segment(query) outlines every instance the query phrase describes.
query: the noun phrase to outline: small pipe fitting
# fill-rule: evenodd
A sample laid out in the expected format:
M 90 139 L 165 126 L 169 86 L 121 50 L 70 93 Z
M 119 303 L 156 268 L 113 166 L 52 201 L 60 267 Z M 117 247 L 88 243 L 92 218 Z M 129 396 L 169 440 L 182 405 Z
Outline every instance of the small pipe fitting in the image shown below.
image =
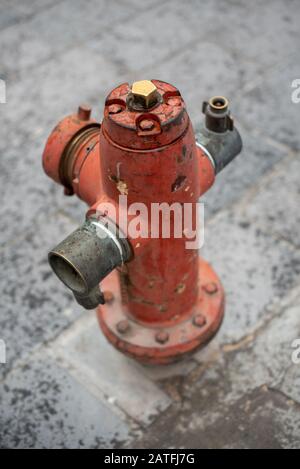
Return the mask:
M 202 110 L 205 115 L 205 124 L 207 129 L 219 133 L 223 133 L 229 130 L 233 130 L 233 120 L 230 115 L 229 108 L 229 103 L 226 97 L 220 96 L 216 96 L 211 98 L 210 98 L 208 102 L 203 102 L 203 106 Z
M 205 116 L 205 120 L 203 125 L 197 135 L 197 144 L 210 159 L 217 174 L 233 160 L 242 150 L 242 140 L 238 131 L 234 125 L 234 121 L 230 113 L 228 99 L 222 96 L 216 96 L 211 98 L 208 102 L 204 101 L 202 110 Z

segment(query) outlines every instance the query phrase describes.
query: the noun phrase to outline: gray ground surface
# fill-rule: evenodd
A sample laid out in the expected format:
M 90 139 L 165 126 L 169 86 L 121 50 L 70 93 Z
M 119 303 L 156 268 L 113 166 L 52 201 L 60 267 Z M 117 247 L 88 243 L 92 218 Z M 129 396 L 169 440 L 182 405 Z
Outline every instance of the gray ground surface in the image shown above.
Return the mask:
M 0 192 L 1 196 L 0 213 L 0 338 L 7 343 L 7 365 L 0 365 L 0 447 L 119 447 L 172 448 L 215 447 L 219 448 L 300 447 L 300 366 L 292 362 L 292 342 L 300 336 L 300 159 L 300 105 L 291 102 L 292 80 L 300 77 L 300 0 L 209 0 L 205 1 L 77 0 L 54 0 L 32 1 L 0 0 L 0 75 L 7 83 L 7 104 L 0 105 Z M 224 94 L 230 98 L 234 115 L 244 139 L 244 153 L 219 176 L 214 188 L 205 197 L 207 216 L 205 254 L 220 274 L 227 292 L 226 318 L 218 335 L 208 347 L 180 365 L 159 369 L 142 367 L 121 356 L 107 344 L 99 331 L 94 314 L 82 311 L 50 271 L 47 262 L 47 251 L 74 229 L 84 216 L 85 208 L 76 198 L 64 198 L 61 189 L 45 176 L 41 167 L 41 155 L 46 138 L 58 119 L 76 109 L 81 101 L 94 105 L 94 115 L 101 119 L 103 101 L 108 91 L 118 83 L 142 78 L 158 78 L 177 85 L 185 99 L 196 128 L 201 121 L 201 101 L 212 95 Z

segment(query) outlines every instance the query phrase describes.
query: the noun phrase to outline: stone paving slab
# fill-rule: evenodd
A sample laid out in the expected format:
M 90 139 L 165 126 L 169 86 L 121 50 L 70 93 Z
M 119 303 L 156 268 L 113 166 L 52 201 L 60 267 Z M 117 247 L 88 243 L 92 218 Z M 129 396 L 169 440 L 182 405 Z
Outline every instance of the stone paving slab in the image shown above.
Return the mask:
M 290 55 L 291 51 L 287 47 L 288 59 L 284 58 L 277 68 L 269 70 L 268 72 L 257 86 L 252 86 L 239 101 L 237 104 L 237 115 L 247 130 L 254 129 L 258 129 L 260 135 L 264 137 L 268 137 L 289 147 L 298 152 L 300 148 L 300 132 L 299 121 L 300 103 L 294 103 L 292 100 L 292 93 L 296 90 L 292 86 L 293 81 L 299 78 L 300 74 L 300 67 L 298 59 L 298 50 L 294 51 L 293 59 Z M 293 45 L 299 49 L 300 38 L 295 37 Z
M 114 446 L 118 446 L 123 442 L 128 440 L 131 429 L 127 424 L 102 401 L 95 397 L 73 379 L 70 374 L 55 364 L 45 353 L 41 352 L 31 357 L 25 364 L 15 369 L 9 375 L 4 383 L 0 383 L 0 448 L 75 448 L 94 448 Z
M 116 5 L 108 0 L 92 0 L 88 2 L 81 0 L 66 0 L 55 4 L 50 8 L 35 15 L 21 25 L 17 24 L 0 32 L 0 40 L 2 53 L 1 70 L 7 80 L 16 78 L 22 70 L 30 71 L 37 65 L 50 59 L 54 55 L 64 52 L 77 46 L 86 39 L 103 31 L 103 34 L 114 24 L 133 14 L 135 9 L 125 0 Z
M 288 291 L 299 283 L 300 267 L 300 252 L 284 241 L 272 236 L 266 224 L 260 225 L 256 223 L 250 215 L 242 216 L 242 201 L 241 208 L 229 209 L 217 215 L 211 222 L 206 224 L 205 235 L 205 242 L 202 254 L 211 263 L 218 273 L 223 283 L 226 293 L 226 310 L 225 319 L 219 335 L 222 341 L 237 341 L 249 333 L 263 321 L 267 313 L 266 308 L 276 303 L 278 299 L 284 297 Z M 293 171 L 293 167 L 289 165 L 286 175 L 287 180 L 293 179 L 288 171 Z M 258 206 L 253 203 L 253 207 L 249 202 L 250 211 L 256 213 Z M 261 180 L 262 193 L 264 184 Z
M 22 23 L 25 21 L 27 21 L 41 11 L 46 10 L 50 7 L 61 1 L 62 0 L 33 0 L 25 2 L 20 2 L 17 0 L 1 0 L 0 30 L 8 28 L 16 24 Z
M 253 134 L 246 132 L 245 129 L 237 124 L 237 127 L 243 137 L 243 150 L 241 154 L 216 177 L 215 183 L 211 189 L 201 198 L 201 202 L 205 204 L 205 219 L 208 220 L 219 211 L 226 209 L 239 202 L 245 193 L 254 185 L 258 182 L 260 178 L 268 173 L 276 164 L 287 156 L 288 151 L 278 146 L 273 145 L 269 142 L 262 140 L 257 145 L 257 137 Z M 256 209 L 257 212 L 261 212 Z
M 97 96 L 96 104 L 100 109 L 95 108 L 94 115 L 100 119 L 100 114 L 104 101 L 104 93 L 101 100 L 101 93 L 109 86 L 109 78 L 117 80 L 117 70 L 105 62 L 102 57 L 94 52 L 80 49 L 75 52 L 68 52 L 59 59 L 51 61 L 41 67 L 21 82 L 13 84 L 8 89 L 7 103 L 1 107 L 0 111 L 4 110 L 4 121 L 0 131 L 2 152 L 0 166 L 2 170 L 0 174 L 2 203 L 0 207 L 1 218 L 7 222 L 1 226 L 1 244 L 5 244 L 14 236 L 19 236 L 41 214 L 51 214 L 59 208 L 64 208 L 77 219 L 84 214 L 84 204 L 78 200 L 62 197 L 62 189 L 49 180 L 42 170 L 41 158 L 47 137 L 59 119 L 76 111 L 79 103 L 89 101 L 94 104 L 93 96 Z M 86 88 L 84 87 L 86 72 L 95 77 Z M 106 73 L 100 79 L 96 74 L 97 70 L 106 68 Z M 81 60 L 81 67 L 77 67 L 78 60 L 83 55 L 86 61 Z M 27 90 L 27 99 L 23 100 L 24 90 Z M 12 145 L 7 149 L 7 137 Z M 34 87 L 32 81 L 39 83 Z M 34 103 L 38 103 L 36 109 Z
M 53 356 L 60 360 L 61 365 L 65 365 L 81 384 L 95 390 L 100 399 L 106 399 L 109 403 L 122 409 L 124 413 L 143 425 L 147 425 L 158 415 L 169 407 L 171 400 L 163 391 L 142 373 L 133 360 L 129 359 L 114 349 L 106 340 L 100 329 L 94 313 L 87 314 L 73 325 L 66 333 L 61 335 L 58 340 L 51 344 L 51 349 Z
M 107 47 L 104 52 L 107 57 L 112 57 L 120 63 L 127 66 L 132 71 L 137 71 L 163 61 L 185 47 L 188 43 L 199 35 L 197 30 L 193 29 L 181 14 L 181 7 L 179 2 L 170 2 L 166 1 L 159 4 L 151 14 L 151 10 L 143 12 L 139 15 L 133 15 L 126 22 L 122 22 L 116 25 L 111 32 L 107 34 Z M 155 20 L 150 21 L 155 13 Z M 208 10 L 204 9 L 203 15 Z
M 144 438 L 130 443 L 131 448 L 148 448 L 167 449 L 174 448 L 191 449 L 195 448 L 204 449 L 232 449 L 299 448 L 299 438 L 300 418 L 299 409 L 281 393 L 271 392 L 264 388 L 257 389 L 250 393 L 245 393 L 242 398 L 230 406 L 224 406 L 221 402 L 215 403 L 216 399 L 215 389 L 220 387 L 220 381 L 225 377 L 216 374 L 201 382 L 207 393 L 199 398 L 199 393 L 189 396 L 190 408 L 187 404 L 181 409 L 175 408 L 165 418 L 160 419 L 150 431 L 146 432 Z
M 295 247 L 300 248 L 300 235 L 299 231 L 300 221 L 300 193 L 299 189 L 300 161 L 298 154 L 286 162 L 279 165 L 276 172 L 266 179 L 264 184 L 259 187 L 257 191 L 250 194 L 240 211 L 241 215 L 244 220 L 251 219 L 260 226 L 264 226 L 264 229 L 272 233 L 279 238 L 285 240 Z
M 117 66 L 104 58 L 100 52 L 82 45 L 75 49 L 67 50 L 62 54 L 31 70 L 30 74 L 24 73 L 19 81 L 14 82 L 7 80 L 7 103 L 1 107 L 1 115 L 3 112 L 3 124 L 1 132 L 11 138 L 13 146 L 18 146 L 25 140 L 45 142 L 45 138 L 49 135 L 49 131 L 56 125 L 57 121 L 66 115 L 76 111 L 81 101 L 85 102 L 97 97 L 97 108 L 94 115 L 99 119 L 102 112 L 104 102 L 103 100 L 110 88 L 112 83 L 118 82 L 119 72 Z M 2 149 L 5 142 L 1 141 Z M 86 76 L 90 77 L 87 83 Z M 104 70 L 101 74 L 99 70 Z
M 32 348 L 56 336 L 72 323 L 83 311 L 74 304 L 73 295 L 63 287 L 49 268 L 47 257 L 47 253 L 61 238 L 62 234 L 71 232 L 76 227 L 70 221 L 61 215 L 44 219 L 37 229 L 34 225 L 24 238 L 12 240 L 11 245 L 0 251 L 0 259 L 2 270 L 2 274 L 0 278 L 0 309 L 1 313 L 0 320 L 1 337 L 7 344 L 7 364 L 0 367 L 0 376 L 7 373 L 14 365 L 15 360 L 24 354 L 29 352 Z
M 149 428 L 141 439 L 134 443 L 134 447 L 159 448 L 175 447 L 188 448 L 252 448 L 281 447 L 298 448 L 300 443 L 300 421 L 299 390 L 294 378 L 300 376 L 300 367 L 292 363 L 292 343 L 300 334 L 299 310 L 300 306 L 300 292 L 299 287 L 278 305 L 275 318 L 269 322 L 268 327 L 263 327 L 238 345 L 221 347 L 213 363 L 194 370 L 179 389 L 180 401 L 167 414 L 163 415 Z
M 218 15 L 214 9 L 215 16 L 213 24 L 205 28 L 207 38 L 214 43 L 220 44 L 242 62 L 249 62 L 256 75 L 255 79 L 263 80 L 264 73 L 283 61 L 287 57 L 297 53 L 300 37 L 299 25 L 300 11 L 297 0 L 292 0 L 287 2 L 280 0 L 256 0 L 252 2 L 245 0 L 230 2 L 218 2 Z M 200 2 L 195 1 L 192 15 L 195 23 L 201 16 L 202 6 Z M 248 83 L 252 81 L 244 77 Z
M 244 394 L 250 391 L 264 386 L 277 392 L 282 392 L 286 398 L 294 401 L 295 409 L 300 401 L 300 395 L 297 381 L 291 381 L 289 377 L 300 376 L 300 367 L 292 362 L 293 340 L 300 338 L 300 328 L 299 311 L 300 305 L 299 286 L 284 299 L 273 308 L 273 319 L 269 318 L 266 323 L 244 338 L 240 343 L 225 345 L 219 349 L 220 353 L 216 367 L 220 372 L 222 365 L 224 369 L 223 373 L 230 384 L 230 392 L 222 396 L 224 405 L 241 399 Z M 207 371 L 210 376 L 211 371 Z

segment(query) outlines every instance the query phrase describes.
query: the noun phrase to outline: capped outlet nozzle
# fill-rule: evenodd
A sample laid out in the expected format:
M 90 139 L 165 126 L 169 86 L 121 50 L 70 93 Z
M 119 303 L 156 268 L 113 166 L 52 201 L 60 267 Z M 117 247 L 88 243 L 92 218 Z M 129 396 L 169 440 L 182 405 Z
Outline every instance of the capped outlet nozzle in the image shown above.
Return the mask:
M 86 222 L 72 233 L 59 244 L 49 253 L 48 257 L 51 268 L 60 280 L 73 292 L 76 299 L 79 303 L 87 309 L 92 309 L 99 305 L 104 303 L 104 298 L 99 287 L 99 283 L 113 270 L 128 260 L 130 256 L 130 249 L 129 244 L 125 238 L 121 237 L 116 226 L 107 220 L 102 220 L 89 218 Z

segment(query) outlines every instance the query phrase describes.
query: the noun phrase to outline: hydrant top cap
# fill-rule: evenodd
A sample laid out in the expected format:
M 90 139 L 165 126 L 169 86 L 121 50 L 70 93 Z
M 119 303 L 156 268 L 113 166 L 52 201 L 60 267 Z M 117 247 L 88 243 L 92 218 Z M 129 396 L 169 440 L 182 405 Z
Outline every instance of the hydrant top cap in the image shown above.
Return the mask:
M 138 81 L 132 84 L 126 83 L 122 83 L 110 92 L 105 102 L 104 117 L 102 124 L 102 130 L 110 139 L 127 148 L 141 149 L 145 150 L 158 147 L 169 144 L 179 138 L 186 130 L 189 124 L 189 118 L 185 108 L 184 102 L 177 88 L 169 83 L 153 79 L 152 81 L 144 80 Z

